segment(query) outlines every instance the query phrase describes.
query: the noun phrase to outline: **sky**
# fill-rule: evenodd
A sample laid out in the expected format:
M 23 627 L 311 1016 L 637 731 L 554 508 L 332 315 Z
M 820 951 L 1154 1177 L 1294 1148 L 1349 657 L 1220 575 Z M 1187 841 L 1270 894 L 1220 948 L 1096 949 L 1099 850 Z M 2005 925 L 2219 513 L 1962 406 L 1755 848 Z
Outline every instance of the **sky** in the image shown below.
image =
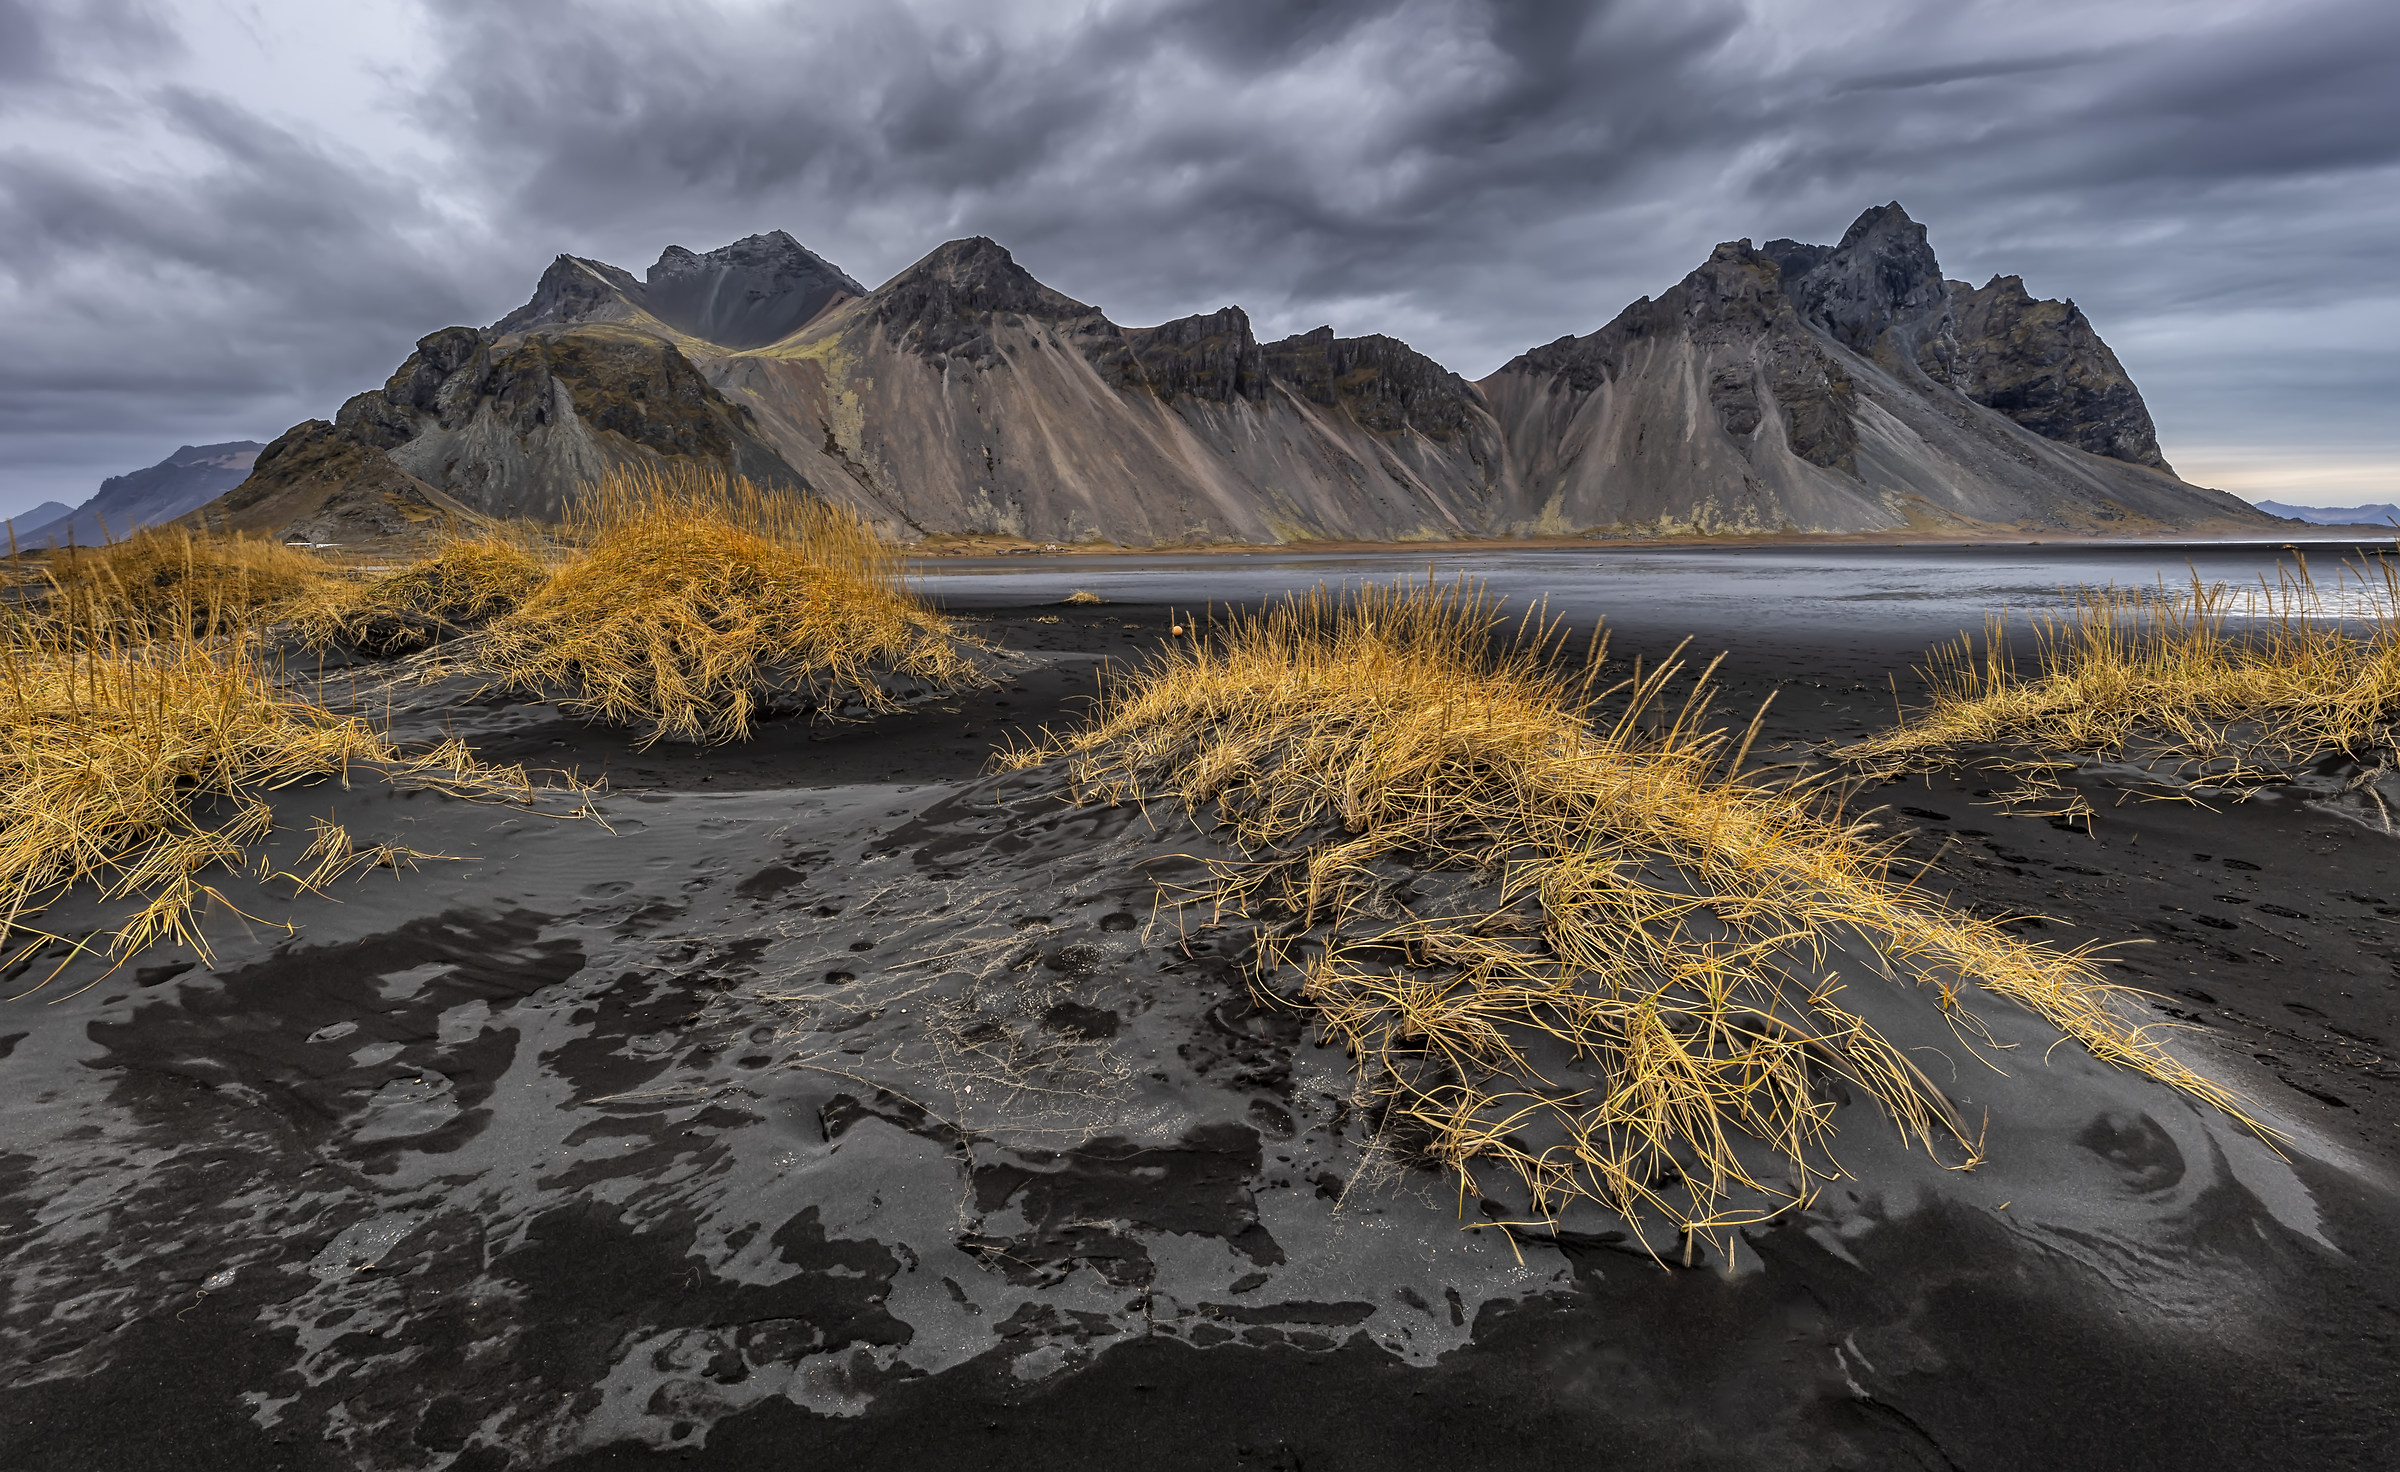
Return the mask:
M 1398 336 L 1471 378 L 1670 286 L 1723 239 L 1834 241 L 1861 209 L 1896 198 L 1926 227 L 1947 274 L 1979 283 L 2000 272 L 2081 305 L 2147 395 L 2167 456 L 2187 478 L 2253 497 L 2338 505 L 2400 497 L 2400 7 L 2389 0 L 1314 0 L 853 0 L 0 0 L 0 514 L 89 496 L 103 477 L 153 463 L 181 444 L 272 436 L 383 380 L 427 331 L 503 316 L 561 251 L 644 270 L 669 243 L 700 250 L 780 227 L 869 285 L 958 236 L 991 235 L 1047 283 L 1135 326 L 1237 302 L 1269 338 L 1319 325 Z

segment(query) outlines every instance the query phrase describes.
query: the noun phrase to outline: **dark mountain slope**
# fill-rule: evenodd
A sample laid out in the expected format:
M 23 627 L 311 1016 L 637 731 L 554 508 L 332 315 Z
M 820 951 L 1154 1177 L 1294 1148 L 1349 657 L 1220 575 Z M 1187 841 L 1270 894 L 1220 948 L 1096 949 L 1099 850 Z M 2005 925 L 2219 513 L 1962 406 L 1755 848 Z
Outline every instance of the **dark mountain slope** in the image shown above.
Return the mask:
M 2045 437 L 2096 454 L 2173 473 L 2160 450 L 2146 404 L 2117 359 L 2072 301 L 2032 300 L 2017 276 L 1996 276 L 1980 290 L 1950 282 L 1954 348 L 1940 378 L 1975 400 Z
M 1258 344 L 1238 307 L 1146 328 L 1127 328 L 1038 281 L 994 241 L 952 241 L 863 298 L 839 304 L 793 337 L 767 348 L 700 360 L 712 383 L 757 413 L 761 431 L 812 484 L 848 499 L 899 535 L 984 531 L 1047 540 L 1099 539 L 1128 543 L 1452 536 L 1477 533 L 1499 450 L 1497 431 L 1470 386 L 1391 339 Z
M 1605 525 L 1764 532 L 1900 525 L 1858 481 L 1854 375 L 1798 319 L 1774 264 L 1741 242 L 1718 247 L 1709 261 L 1656 301 L 1641 299 L 1596 333 L 1555 342 L 1520 356 L 1479 385 L 1504 427 L 1520 498 L 1506 516 L 1511 530 L 1558 533 Z
M 456 500 L 397 467 L 380 449 L 331 422 L 312 419 L 286 432 L 262 451 L 251 475 L 230 492 L 187 514 L 183 521 L 198 530 L 265 535 L 324 544 L 405 537 L 472 520 L 472 514 Z
M 619 267 L 562 253 L 544 270 L 530 299 L 486 330 L 486 338 L 500 339 L 543 328 L 635 321 L 663 335 L 673 331 L 640 304 L 645 292 L 642 283 Z
M 486 515 L 556 520 L 574 489 L 620 464 L 685 459 L 709 462 L 768 483 L 790 483 L 790 469 L 754 436 L 750 415 L 718 394 L 674 344 L 635 334 L 598 331 L 537 332 L 491 342 L 471 328 L 453 327 L 428 336 L 381 392 L 359 395 L 344 405 L 336 423 L 388 454 L 399 467 Z
M 763 235 L 755 235 L 703 255 L 670 245 L 648 272 L 643 300 L 649 311 L 670 326 L 712 343 L 735 349 L 763 346 L 789 335 L 841 296 L 863 296 L 867 289 L 801 245 L 788 234 L 779 230 Z
M 276 441 L 241 487 L 202 510 L 211 524 L 325 541 L 399 534 L 451 513 L 555 521 L 575 489 L 619 465 L 689 459 L 716 464 L 771 484 L 796 481 L 788 466 L 754 436 L 748 413 L 719 395 L 673 344 L 646 335 L 582 329 L 490 340 L 473 328 L 453 327 L 428 335 L 383 388 L 352 397 L 331 422 L 309 421 Z

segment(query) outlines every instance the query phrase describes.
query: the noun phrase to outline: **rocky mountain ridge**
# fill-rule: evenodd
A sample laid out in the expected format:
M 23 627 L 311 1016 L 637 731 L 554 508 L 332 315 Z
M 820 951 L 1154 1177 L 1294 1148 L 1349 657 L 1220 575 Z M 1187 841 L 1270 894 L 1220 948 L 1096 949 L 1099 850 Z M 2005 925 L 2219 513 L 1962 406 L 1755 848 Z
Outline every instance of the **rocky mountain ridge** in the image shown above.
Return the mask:
M 980 534 L 1129 544 L 1548 535 L 1986 530 L 2131 531 L 2272 524 L 2245 503 L 2177 480 L 2124 368 L 2073 302 L 2036 302 L 2013 276 L 1976 288 L 1944 278 L 1922 228 L 1895 203 L 1866 211 L 1835 245 L 1729 242 L 1658 299 L 1643 298 L 1597 331 L 1534 348 L 1474 384 L 1389 336 L 1338 337 L 1329 326 L 1262 344 L 1239 306 L 1134 328 L 1039 281 L 989 238 L 951 241 L 871 291 L 778 231 L 702 254 L 671 246 L 644 277 L 572 255 L 556 258 L 526 304 L 488 327 L 433 332 L 385 386 L 296 431 L 317 451 L 262 456 L 257 481 L 219 508 L 242 525 L 330 527 L 352 513 L 325 477 L 352 476 L 359 526 L 430 516 L 437 496 L 481 515 L 555 518 L 577 487 L 617 464 L 696 458 L 851 504 L 896 537 Z
M 2071 303 L 2034 303 L 2012 277 L 1978 290 L 1944 279 L 1922 228 L 1894 203 L 1864 212 L 1836 245 L 1730 242 L 1658 300 L 1641 299 L 1597 333 L 1561 339 L 1513 360 L 1477 385 L 1505 427 L 1520 500 L 1540 529 L 1771 533 L 1993 528 L 2124 533 L 2217 525 L 2266 527 L 2271 520 L 2236 498 L 2182 483 L 2159 453 L 2149 415 L 2121 366 Z
M 265 448 L 250 479 L 191 518 L 217 528 L 335 542 L 400 535 L 448 517 L 558 520 L 576 489 L 624 463 L 692 459 L 718 463 L 771 485 L 799 483 L 776 453 L 756 439 L 749 410 L 725 401 L 672 343 L 638 333 L 495 334 L 453 326 L 427 335 L 382 388 L 352 396 L 330 421 L 308 420 Z
M 1782 268 L 1799 313 L 1845 347 L 1905 376 L 1911 368 L 2049 439 L 2098 455 L 2168 471 L 2148 411 L 2118 360 L 2072 301 L 2034 301 L 2019 277 L 1996 275 L 1982 288 L 1944 279 L 1924 230 L 1895 202 L 1863 213 L 1836 247 L 1807 246 L 1788 240 L 1770 241 L 1762 250 Z
M 780 230 L 743 239 L 703 254 L 670 244 L 641 280 L 608 263 L 562 254 L 546 270 L 530 300 L 487 330 L 501 338 L 537 329 L 591 322 L 640 322 L 658 331 L 733 350 L 762 346 L 785 337 L 841 297 L 865 296 L 867 289 Z

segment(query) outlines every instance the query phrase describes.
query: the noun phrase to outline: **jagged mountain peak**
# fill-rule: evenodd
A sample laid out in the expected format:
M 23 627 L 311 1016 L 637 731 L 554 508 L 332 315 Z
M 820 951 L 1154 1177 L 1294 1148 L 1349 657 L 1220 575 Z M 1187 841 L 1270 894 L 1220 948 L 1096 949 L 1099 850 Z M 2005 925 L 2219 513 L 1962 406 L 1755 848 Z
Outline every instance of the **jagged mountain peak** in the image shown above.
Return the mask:
M 592 321 L 621 320 L 637 311 L 642 285 L 626 271 L 604 263 L 561 252 L 545 270 L 529 300 L 487 329 L 495 337 L 551 326 L 563 326 Z
M 1772 326 L 1788 333 L 1798 329 L 1774 259 L 1744 239 L 1717 244 L 1703 263 L 1657 299 L 1642 296 L 1597 331 L 1580 336 L 1567 335 L 1521 354 L 1498 371 L 1557 375 L 1577 393 L 1588 393 L 1613 377 L 1629 343 L 1670 331 L 1684 331 L 1713 341 L 1729 335 L 1763 331 Z
M 736 352 L 773 343 L 807 323 L 838 298 L 863 295 L 866 288 L 781 230 L 750 236 L 706 253 L 670 244 L 643 279 L 607 263 L 568 254 L 559 254 L 545 271 L 531 299 L 488 329 L 493 336 L 589 323 L 630 321 L 646 316 L 672 330 Z
M 1835 245 L 1788 285 L 1802 317 L 1854 351 L 1872 356 L 1878 342 L 1892 326 L 1940 314 L 1947 308 L 1948 287 L 1924 229 L 1896 201 L 1864 211 Z
M 1918 360 L 1928 374 L 2048 439 L 2101 456 L 2173 473 L 2157 442 L 2154 425 L 2142 397 L 2114 353 L 2073 301 L 2035 299 L 2016 275 L 1995 275 L 1981 290 L 1949 282 L 1945 337 L 1921 344 Z
M 866 290 L 784 230 L 778 229 L 745 237 L 707 252 L 696 252 L 679 245 L 668 245 L 646 275 L 653 287 L 662 280 L 716 267 L 762 268 L 828 274 L 842 281 L 855 295 Z
M 1096 309 L 1046 286 L 1015 260 L 1010 252 L 988 237 L 976 236 L 944 243 L 886 283 L 872 295 L 885 302 L 914 301 L 935 297 L 963 312 L 1012 312 L 1040 318 L 1068 318 L 1095 314 Z M 878 312 L 884 320 L 892 320 L 889 312 Z
M 1411 429 L 1437 441 L 1452 441 L 1469 432 L 1484 407 L 1480 393 L 1458 375 L 1398 339 L 1377 333 L 1357 338 L 1338 338 L 1329 324 L 1263 346 L 1260 353 L 1266 370 L 1299 397 L 1322 408 L 1337 409 L 1370 433 L 1389 435 Z
M 1777 238 L 1766 242 L 1759 250 L 1762 255 L 1775 262 L 1783 279 L 1787 282 L 1795 281 L 1836 250 L 1833 246 L 1801 242 L 1790 238 Z
M 950 271 L 974 268 L 977 263 L 984 263 L 995 269 L 1024 271 L 1014 260 L 1013 254 L 990 237 L 978 235 L 949 240 L 936 247 L 911 268 Z
M 890 340 L 929 358 L 963 357 L 977 363 L 990 361 L 997 351 L 991 332 L 998 319 L 1008 317 L 1054 323 L 1073 323 L 1111 341 L 1121 333 L 1095 309 L 1043 284 L 994 241 L 981 236 L 947 242 L 875 290 L 866 299 L 869 317 L 883 327 Z
M 1251 335 L 1252 326 L 1245 309 L 1237 305 L 1229 304 L 1211 312 L 1194 314 L 1164 322 L 1154 327 L 1124 329 L 1130 334 L 1135 332 L 1191 338 L 1215 335 Z
M 2021 276 L 2012 274 L 1999 274 L 1995 273 L 1981 288 L 1976 289 L 1977 293 L 1995 301 L 2030 302 L 2035 300 L 2027 289 Z M 1966 283 L 1954 283 L 1960 288 Z M 2071 307 L 2071 299 L 2064 304 Z
M 1658 301 L 1638 301 L 1600 331 L 1527 351 L 1480 385 L 1507 430 L 1525 488 L 1544 503 L 1613 507 L 1628 524 L 1831 527 L 1950 517 L 2062 528 L 2251 518 L 2232 498 L 2177 485 L 2157 446 L 2146 408 L 2116 358 L 2072 303 L 2033 301 L 2016 277 L 1997 277 L 1981 291 L 1944 279 L 1924 228 L 1896 202 L 1863 211 L 1836 244 L 1727 242 Z
M 1706 261 L 1679 283 L 1685 313 L 1696 321 L 1712 320 L 1731 314 L 1752 319 L 1785 311 L 1780 275 L 1771 258 L 1753 248 L 1751 241 L 1746 238 L 1717 244 Z
M 1868 207 L 1853 221 L 1836 248 L 1848 249 L 1870 236 L 1912 237 L 1920 246 L 1925 240 L 1925 228 L 1910 216 L 1896 199 L 1883 205 Z
M 1096 367 L 1118 388 L 1141 388 L 1163 399 L 1186 397 L 1215 402 L 1262 399 L 1267 389 L 1267 367 L 1245 310 L 1230 304 L 1215 311 L 1178 318 L 1151 327 L 1121 329 L 1122 351 L 1100 341 L 1089 350 Z
M 863 296 L 867 289 L 781 229 L 750 236 L 702 254 L 670 244 L 648 271 L 641 305 L 667 325 L 712 343 L 740 351 L 778 341 L 817 316 L 837 298 Z

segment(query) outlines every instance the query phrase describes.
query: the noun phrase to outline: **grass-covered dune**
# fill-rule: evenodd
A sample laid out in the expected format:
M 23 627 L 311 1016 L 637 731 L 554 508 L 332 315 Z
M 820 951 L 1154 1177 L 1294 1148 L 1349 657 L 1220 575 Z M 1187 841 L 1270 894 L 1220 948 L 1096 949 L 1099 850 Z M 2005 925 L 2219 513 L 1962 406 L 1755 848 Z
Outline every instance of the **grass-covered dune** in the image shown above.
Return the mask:
M 2014 647 L 2004 619 L 1994 617 L 1980 644 L 1970 635 L 1934 649 L 1919 672 L 1925 699 L 1891 728 L 1843 746 L 1839 758 L 1855 769 L 1884 776 L 1967 767 L 2015 774 L 2014 799 L 2089 820 L 2090 806 L 2060 785 L 2058 775 L 2095 760 L 2137 766 L 2187 793 L 2241 795 L 2332 763 L 2389 832 L 2392 814 L 2375 784 L 2400 762 L 2400 570 L 2386 557 L 2365 566 L 2344 565 L 2322 586 L 2303 559 L 2250 589 L 2194 581 L 2176 590 L 2078 589 L 2066 611 L 2036 618 Z
M 1185 902 L 1260 926 L 1258 982 L 1299 1005 L 1353 1056 L 1391 1126 L 1458 1176 L 1462 1197 L 1489 1195 L 1492 1172 L 1515 1176 L 1533 1213 L 1545 1219 L 1583 1198 L 1633 1220 L 1656 1213 L 1681 1234 L 1718 1230 L 1806 1203 L 1831 1178 L 1829 1078 L 1843 1081 L 1924 1146 L 1972 1163 L 1981 1139 L 1925 1071 L 1858 1011 L 1828 968 L 1831 953 L 1866 955 L 1972 1045 L 1983 1024 L 1956 1005 L 1962 988 L 1979 988 L 2028 1009 L 2081 1046 L 2239 1116 L 2241 1101 L 2167 1049 L 2158 1024 L 2083 951 L 2023 940 L 1894 874 L 1892 843 L 1839 811 L 1838 790 L 1746 774 L 1758 721 L 1739 733 L 1710 723 L 1710 671 L 1688 672 L 1677 659 L 1609 676 L 1601 637 L 1572 659 L 1553 628 L 1529 616 L 1509 624 L 1473 585 L 1411 583 L 1294 599 L 1180 642 L 1113 686 L 1088 723 L 1005 758 L 1018 771 L 1060 763 L 1083 803 L 1157 802 L 1183 808 L 1235 850 Z M 1779 1171 L 1763 1177 L 1742 1142 L 1763 1146 Z
M 537 784 L 519 765 L 490 766 L 454 739 L 403 751 L 382 730 L 356 679 L 310 678 L 308 654 L 339 649 L 382 658 L 449 644 L 453 669 L 598 721 L 640 728 L 646 741 L 738 742 L 774 708 L 829 715 L 897 709 L 891 686 L 938 689 L 983 678 L 950 627 L 906 592 L 898 556 L 847 511 L 704 473 L 616 473 L 589 490 L 563 528 L 461 527 L 412 564 L 364 572 L 282 543 L 158 528 L 97 548 L 68 549 L 23 568 L 0 635 L 0 896 L 11 967 L 62 943 L 38 922 L 49 902 L 81 885 L 133 910 L 119 925 L 74 939 L 68 957 L 96 944 L 119 964 L 158 942 L 209 950 L 195 915 L 212 905 L 241 911 L 210 879 L 242 872 L 278 821 L 271 793 L 363 773 L 479 799 L 533 802 Z M 361 847 L 331 824 L 287 879 L 313 890 L 362 865 L 395 866 L 410 850 Z
M 886 712 L 898 704 L 886 686 L 897 680 L 940 689 L 981 679 L 951 626 L 906 592 L 901 555 L 853 513 L 820 501 L 766 492 L 720 476 L 640 472 L 611 477 L 578 505 L 560 536 L 567 549 L 548 579 L 488 626 L 472 661 L 515 690 L 561 694 L 567 708 L 608 723 L 638 726 L 647 738 L 710 742 L 742 740 L 769 710 Z

